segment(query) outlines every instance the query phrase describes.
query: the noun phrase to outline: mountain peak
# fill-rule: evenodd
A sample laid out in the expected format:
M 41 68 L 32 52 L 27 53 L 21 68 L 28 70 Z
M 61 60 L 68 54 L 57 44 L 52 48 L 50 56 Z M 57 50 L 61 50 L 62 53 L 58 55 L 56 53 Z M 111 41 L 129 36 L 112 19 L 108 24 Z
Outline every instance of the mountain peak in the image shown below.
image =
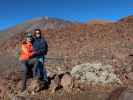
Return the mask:
M 133 23 L 133 15 L 130 16 L 126 17 L 125 17 L 119 20 L 118 22 L 125 23 Z
M 111 21 L 103 20 L 92 20 L 88 22 L 88 25 L 94 25 L 95 24 L 100 25 L 104 25 L 109 23 L 113 23 Z

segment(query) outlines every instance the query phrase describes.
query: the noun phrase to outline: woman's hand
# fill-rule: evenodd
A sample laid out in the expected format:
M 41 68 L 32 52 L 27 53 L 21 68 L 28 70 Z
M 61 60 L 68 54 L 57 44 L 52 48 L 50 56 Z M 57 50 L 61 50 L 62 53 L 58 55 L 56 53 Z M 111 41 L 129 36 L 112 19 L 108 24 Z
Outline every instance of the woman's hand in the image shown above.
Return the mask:
M 31 58 L 36 57 L 37 53 L 38 52 L 33 51 L 35 52 L 31 52 L 30 57 Z

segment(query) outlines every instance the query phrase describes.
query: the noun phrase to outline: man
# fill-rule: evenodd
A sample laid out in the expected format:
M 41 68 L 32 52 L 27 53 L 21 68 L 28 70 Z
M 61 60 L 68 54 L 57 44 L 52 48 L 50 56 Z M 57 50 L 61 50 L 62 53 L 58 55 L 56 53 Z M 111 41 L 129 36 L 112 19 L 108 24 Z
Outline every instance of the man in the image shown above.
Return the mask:
M 44 65 L 45 56 L 47 55 L 48 49 L 48 45 L 46 40 L 42 37 L 42 33 L 40 29 L 35 29 L 34 34 L 34 38 L 33 47 L 36 52 L 36 55 L 35 53 L 34 58 L 36 58 L 38 62 L 38 63 L 34 69 L 34 73 L 33 71 L 34 75 L 35 78 L 36 76 L 36 78 L 41 80 L 47 83 L 48 81 L 47 73 L 45 68 Z

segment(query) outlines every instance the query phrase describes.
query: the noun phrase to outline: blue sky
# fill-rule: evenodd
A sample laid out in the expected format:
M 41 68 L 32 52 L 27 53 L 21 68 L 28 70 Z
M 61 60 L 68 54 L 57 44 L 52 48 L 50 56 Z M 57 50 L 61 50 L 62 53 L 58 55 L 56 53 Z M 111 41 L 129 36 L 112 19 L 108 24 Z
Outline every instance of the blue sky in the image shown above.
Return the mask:
M 0 29 L 4 29 L 11 26 L 21 23 L 25 22 L 24 21 L 32 19 L 37 17 L 46 16 L 60 18 L 62 19 L 75 21 L 86 22 L 90 20 L 97 19 L 110 20 L 115 21 L 121 18 L 129 15 L 133 15 L 133 0 L 0 0 Z

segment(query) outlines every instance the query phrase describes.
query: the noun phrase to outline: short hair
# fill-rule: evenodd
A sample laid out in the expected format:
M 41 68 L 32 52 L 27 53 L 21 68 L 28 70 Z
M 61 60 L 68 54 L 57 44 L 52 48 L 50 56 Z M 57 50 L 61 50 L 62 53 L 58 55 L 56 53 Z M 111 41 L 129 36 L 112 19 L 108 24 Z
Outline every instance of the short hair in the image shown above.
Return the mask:
M 39 31 L 39 34 L 42 35 L 42 33 L 40 29 L 35 29 L 34 32 L 34 36 L 36 36 L 36 31 Z
M 39 31 L 41 34 L 41 30 L 39 29 L 35 29 L 35 31 L 33 32 Z

